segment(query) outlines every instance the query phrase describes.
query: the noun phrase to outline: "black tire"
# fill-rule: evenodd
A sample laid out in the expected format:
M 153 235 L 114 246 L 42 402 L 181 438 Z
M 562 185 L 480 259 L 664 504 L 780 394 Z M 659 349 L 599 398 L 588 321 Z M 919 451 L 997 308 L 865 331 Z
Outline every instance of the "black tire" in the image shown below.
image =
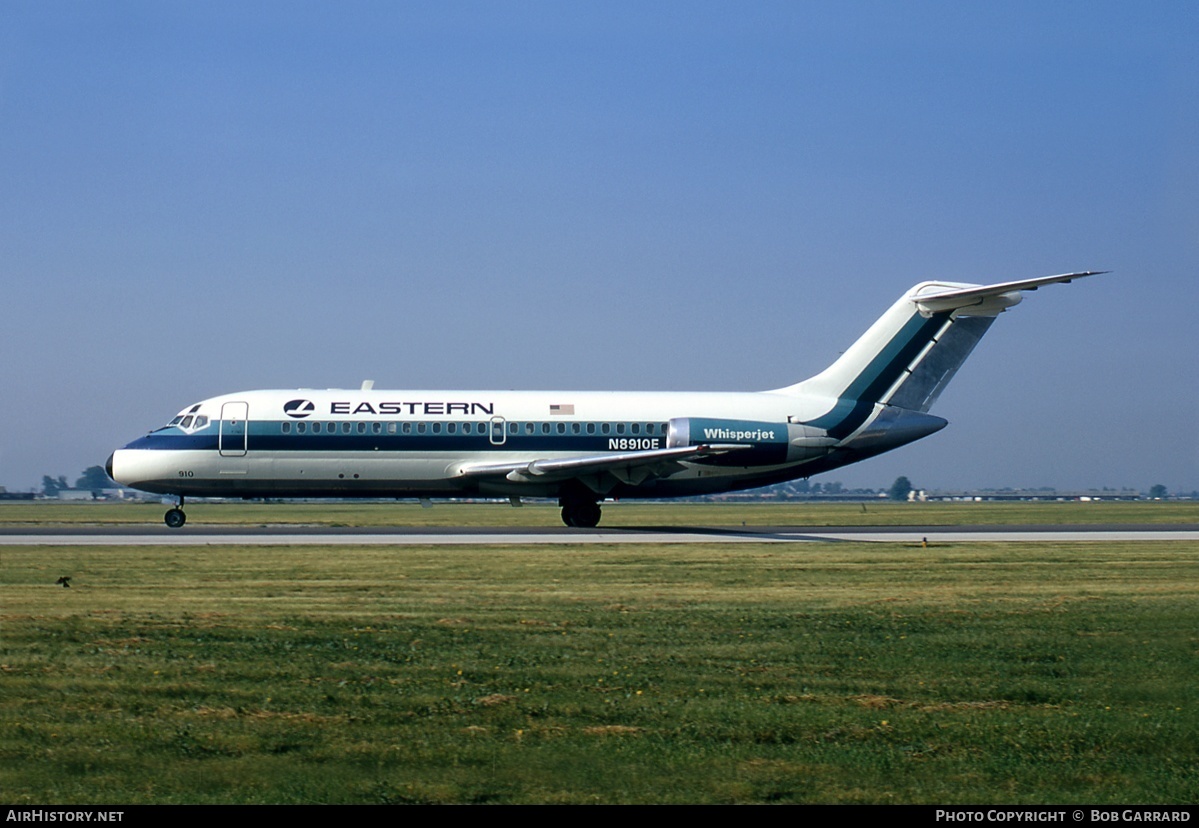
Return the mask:
M 165 524 L 170 528 L 175 529 L 182 527 L 186 521 L 186 515 L 181 509 L 173 508 L 166 512 L 164 519 Z
M 602 514 L 600 505 L 594 502 L 584 501 L 573 504 L 569 507 L 564 508 L 564 521 L 570 526 L 581 528 L 592 528 L 598 525 Z

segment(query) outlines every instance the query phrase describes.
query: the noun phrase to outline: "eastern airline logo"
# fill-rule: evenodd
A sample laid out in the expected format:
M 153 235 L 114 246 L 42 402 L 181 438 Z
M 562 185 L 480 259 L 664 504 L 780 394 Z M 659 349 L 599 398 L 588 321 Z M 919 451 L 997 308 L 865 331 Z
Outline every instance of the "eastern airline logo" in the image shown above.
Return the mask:
M 314 403 L 308 400 L 301 399 L 297 399 L 285 403 L 283 407 L 284 413 L 293 418 L 301 419 L 309 416 L 315 412 L 315 408 Z

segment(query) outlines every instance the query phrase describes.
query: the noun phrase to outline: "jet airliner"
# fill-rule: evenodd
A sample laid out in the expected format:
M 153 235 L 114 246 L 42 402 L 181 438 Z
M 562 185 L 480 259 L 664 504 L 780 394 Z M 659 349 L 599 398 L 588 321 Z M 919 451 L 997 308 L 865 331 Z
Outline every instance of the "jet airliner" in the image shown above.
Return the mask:
M 928 280 L 911 288 L 826 370 L 809 379 L 779 389 L 750 393 L 658 393 L 375 390 L 369 381 L 356 390 L 261 390 L 218 396 L 188 406 L 165 425 L 113 452 L 105 466 L 110 477 L 126 486 L 177 498 L 164 520 L 172 529 L 184 526 L 186 496 L 337 498 L 470 497 L 557 498 L 566 526 L 596 527 L 605 498 L 663 498 L 710 494 L 758 487 L 829 471 L 892 450 L 941 430 L 948 422 L 927 412 L 998 315 L 1021 301 L 1022 292 L 1097 274 L 1081 272 L 983 285 Z

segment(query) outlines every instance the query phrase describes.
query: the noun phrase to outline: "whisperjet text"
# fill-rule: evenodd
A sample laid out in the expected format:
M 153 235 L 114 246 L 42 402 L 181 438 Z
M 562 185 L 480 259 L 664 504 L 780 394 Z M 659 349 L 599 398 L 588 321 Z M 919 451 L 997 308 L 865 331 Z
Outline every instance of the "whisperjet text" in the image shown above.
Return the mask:
M 757 429 L 753 430 L 736 430 L 724 428 L 703 428 L 704 439 L 709 440 L 753 441 L 758 442 L 776 440 L 776 432 L 772 430 Z

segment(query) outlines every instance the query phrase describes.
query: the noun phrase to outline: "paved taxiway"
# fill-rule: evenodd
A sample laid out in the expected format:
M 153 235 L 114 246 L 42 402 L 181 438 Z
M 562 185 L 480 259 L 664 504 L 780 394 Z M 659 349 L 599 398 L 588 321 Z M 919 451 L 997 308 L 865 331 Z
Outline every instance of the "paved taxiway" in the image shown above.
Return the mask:
M 1011 541 L 1032 542 L 1199 541 L 1199 524 L 1177 525 L 1087 525 L 945 526 L 749 527 L 657 527 L 577 529 L 562 527 L 513 528 L 405 527 L 338 528 L 303 526 L 195 526 L 172 530 L 160 526 L 0 528 L 0 545 L 92 546 L 317 545 L 529 545 L 836 542 L 945 543 Z

